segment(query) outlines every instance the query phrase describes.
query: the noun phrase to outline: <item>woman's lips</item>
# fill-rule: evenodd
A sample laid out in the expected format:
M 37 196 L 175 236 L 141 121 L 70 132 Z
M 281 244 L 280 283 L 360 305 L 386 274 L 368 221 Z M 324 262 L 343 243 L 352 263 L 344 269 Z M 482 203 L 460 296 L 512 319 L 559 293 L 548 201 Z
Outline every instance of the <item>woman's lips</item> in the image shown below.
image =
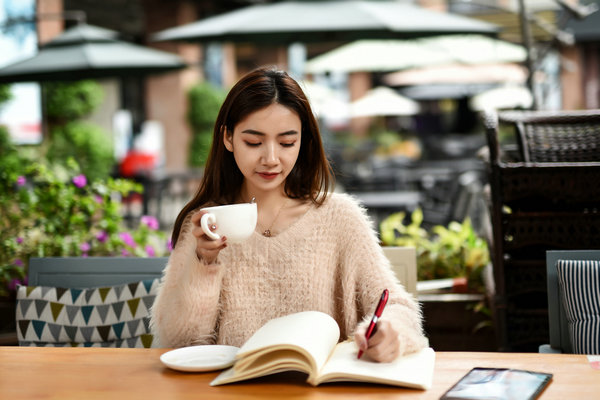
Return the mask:
M 275 179 L 279 174 L 280 173 L 275 173 L 259 172 L 258 174 L 261 178 L 269 180 Z

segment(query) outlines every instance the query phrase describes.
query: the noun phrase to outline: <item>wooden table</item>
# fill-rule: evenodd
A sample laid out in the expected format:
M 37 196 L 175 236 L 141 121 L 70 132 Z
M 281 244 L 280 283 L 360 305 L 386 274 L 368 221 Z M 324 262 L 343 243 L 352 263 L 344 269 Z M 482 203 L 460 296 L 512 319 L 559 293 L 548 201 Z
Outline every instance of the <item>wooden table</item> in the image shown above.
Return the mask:
M 51 348 L 37 348 L 0 346 L 0 398 L 7 399 L 105 399 L 196 399 L 345 399 L 436 399 L 473 367 L 509 367 L 554 373 L 554 379 L 540 399 L 589 399 L 598 398 L 600 391 L 600 370 L 593 369 L 585 356 L 579 355 L 516 353 L 437 352 L 433 387 L 425 391 L 356 383 L 328 384 L 313 388 L 304 382 L 305 376 L 300 374 L 287 373 L 245 382 L 216 387 L 209 387 L 210 381 L 216 376 L 217 372 L 197 373 L 184 373 L 171 370 L 163 366 L 158 357 L 168 349 Z

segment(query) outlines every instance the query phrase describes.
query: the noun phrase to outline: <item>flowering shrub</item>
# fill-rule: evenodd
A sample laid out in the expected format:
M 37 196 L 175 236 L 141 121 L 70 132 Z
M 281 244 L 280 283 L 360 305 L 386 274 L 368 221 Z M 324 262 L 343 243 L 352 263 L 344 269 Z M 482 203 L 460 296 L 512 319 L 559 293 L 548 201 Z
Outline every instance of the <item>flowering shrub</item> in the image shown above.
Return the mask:
M 434 227 L 430 233 L 422 228 L 423 214 L 421 210 L 417 209 L 411 214 L 410 223 L 404 224 L 405 213 L 401 212 L 390 215 L 380 224 L 380 229 L 382 244 L 388 246 L 404 246 L 415 247 L 417 252 L 418 280 L 425 280 L 462 277 L 467 278 L 469 289 L 475 292 L 485 293 L 485 286 L 483 280 L 482 273 L 489 261 L 489 253 L 486 241 L 476 234 L 468 218 L 461 223 L 454 221 L 449 223 L 447 227 L 439 225 Z
M 142 186 L 127 180 L 109 178 L 105 181 L 89 182 L 85 175 L 81 174 L 77 163 L 70 158 L 64 167 L 54 169 L 37 162 L 31 162 L 5 163 L 11 167 L 0 170 L 0 263 L 0 297 L 9 294 L 18 283 L 26 283 L 29 257 L 72 256 L 129 256 L 150 257 L 167 255 L 170 250 L 166 232 L 160 231 L 158 221 L 153 216 L 143 216 L 137 229 L 127 229 L 121 213 L 121 197 L 133 192 L 142 192 Z M 19 156 L 5 148 L 0 151 L 0 163 Z

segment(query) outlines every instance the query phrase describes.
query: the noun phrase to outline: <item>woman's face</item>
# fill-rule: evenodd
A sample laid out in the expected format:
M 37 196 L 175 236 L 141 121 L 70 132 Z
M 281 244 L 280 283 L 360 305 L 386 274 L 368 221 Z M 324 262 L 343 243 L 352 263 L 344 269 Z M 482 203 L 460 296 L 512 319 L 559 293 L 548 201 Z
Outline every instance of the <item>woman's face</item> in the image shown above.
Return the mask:
M 232 136 L 224 134 L 224 145 L 233 154 L 238 167 L 245 178 L 245 184 L 250 193 L 264 192 L 283 188 L 285 180 L 293 168 L 299 155 L 301 140 L 301 122 L 299 116 L 292 110 L 280 104 L 276 103 L 250 114 L 236 125 Z

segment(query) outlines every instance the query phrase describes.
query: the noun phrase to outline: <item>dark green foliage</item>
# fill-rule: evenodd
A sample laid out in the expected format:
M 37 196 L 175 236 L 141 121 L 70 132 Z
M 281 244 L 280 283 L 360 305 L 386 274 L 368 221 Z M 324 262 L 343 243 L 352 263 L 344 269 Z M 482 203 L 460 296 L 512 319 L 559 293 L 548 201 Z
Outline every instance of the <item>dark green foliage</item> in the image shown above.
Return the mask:
M 205 82 L 203 82 L 191 88 L 188 93 L 188 111 L 187 115 L 188 121 L 192 129 L 192 137 L 189 155 L 189 165 L 196 167 L 200 167 L 204 166 L 212 140 L 213 127 L 221 105 L 224 99 L 226 94 L 223 90 Z
M 45 112 L 50 121 L 55 122 L 61 122 L 83 118 L 89 115 L 102 103 L 104 95 L 101 87 L 96 81 L 84 80 L 86 81 L 68 82 L 60 82 L 46 83 L 42 86 L 45 98 Z
M 9 100 L 12 96 L 10 90 L 10 86 L 5 84 L 0 84 L 0 107 L 1 107 L 3 103 Z
M 52 140 L 48 149 L 47 157 L 50 162 L 59 164 L 71 157 L 75 159 L 81 167 L 81 171 L 92 181 L 105 178 L 110 175 L 114 162 L 112 143 L 107 134 L 98 127 L 92 124 L 80 121 L 74 121 L 61 126 L 54 127 L 51 132 Z

